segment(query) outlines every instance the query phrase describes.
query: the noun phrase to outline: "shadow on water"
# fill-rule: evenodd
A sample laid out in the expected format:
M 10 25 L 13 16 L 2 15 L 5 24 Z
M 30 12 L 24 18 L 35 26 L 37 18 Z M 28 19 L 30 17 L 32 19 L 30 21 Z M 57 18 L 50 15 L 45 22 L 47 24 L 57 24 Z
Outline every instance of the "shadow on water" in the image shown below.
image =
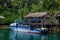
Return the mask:
M 46 35 L 42 34 L 33 34 L 21 32 L 16 32 L 9 30 L 0 30 L 0 40 L 60 40 L 60 34 L 48 34 Z
M 0 40 L 9 40 L 10 36 L 10 33 L 9 35 L 10 31 L 11 30 L 0 30 Z

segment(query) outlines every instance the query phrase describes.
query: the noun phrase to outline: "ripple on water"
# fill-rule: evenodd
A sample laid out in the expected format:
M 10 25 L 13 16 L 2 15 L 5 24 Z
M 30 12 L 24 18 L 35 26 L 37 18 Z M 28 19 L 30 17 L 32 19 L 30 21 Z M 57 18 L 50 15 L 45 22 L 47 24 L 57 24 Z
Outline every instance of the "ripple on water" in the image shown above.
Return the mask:
M 10 30 L 0 30 L 0 40 L 60 40 L 60 34 L 46 34 L 48 35 L 40 34 L 33 34 L 22 32 L 17 32 Z

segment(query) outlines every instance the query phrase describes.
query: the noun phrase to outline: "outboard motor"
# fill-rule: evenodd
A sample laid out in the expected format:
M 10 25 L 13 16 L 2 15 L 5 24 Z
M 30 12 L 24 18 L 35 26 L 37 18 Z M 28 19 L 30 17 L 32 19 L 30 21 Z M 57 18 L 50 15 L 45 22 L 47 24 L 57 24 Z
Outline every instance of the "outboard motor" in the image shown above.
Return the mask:
M 46 28 L 41 28 L 43 34 L 47 34 L 48 33 L 48 29 Z

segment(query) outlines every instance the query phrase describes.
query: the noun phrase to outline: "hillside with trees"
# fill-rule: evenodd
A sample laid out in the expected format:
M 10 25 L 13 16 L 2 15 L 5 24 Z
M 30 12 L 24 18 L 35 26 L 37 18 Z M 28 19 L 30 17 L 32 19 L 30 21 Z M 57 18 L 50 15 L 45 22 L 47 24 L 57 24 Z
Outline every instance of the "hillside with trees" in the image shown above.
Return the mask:
M 58 12 L 59 10 L 60 12 L 60 0 L 0 0 L 0 15 L 4 16 L 5 18 L 4 19 L 0 19 L 0 24 L 9 24 L 13 22 L 13 21 L 17 19 L 18 20 L 19 19 L 23 19 L 23 16 L 27 15 L 29 12 L 48 12 L 50 16 L 52 16 Z

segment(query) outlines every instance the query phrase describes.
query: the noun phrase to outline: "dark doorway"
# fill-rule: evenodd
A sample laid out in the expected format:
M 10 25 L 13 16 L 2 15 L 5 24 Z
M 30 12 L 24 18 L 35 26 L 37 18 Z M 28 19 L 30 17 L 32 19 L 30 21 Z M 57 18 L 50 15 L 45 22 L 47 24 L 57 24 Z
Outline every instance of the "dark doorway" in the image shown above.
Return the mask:
M 60 22 L 60 16 L 59 18 L 59 24 Z

